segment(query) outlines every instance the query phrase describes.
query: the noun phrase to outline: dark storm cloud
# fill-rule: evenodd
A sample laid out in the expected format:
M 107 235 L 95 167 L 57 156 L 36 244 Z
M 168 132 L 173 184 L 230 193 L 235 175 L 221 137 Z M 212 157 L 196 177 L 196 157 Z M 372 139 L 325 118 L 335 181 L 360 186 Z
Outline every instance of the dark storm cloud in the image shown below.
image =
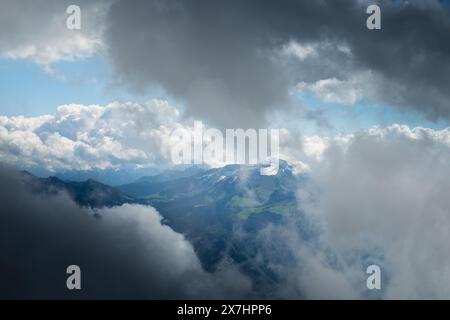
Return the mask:
M 448 9 L 435 1 L 378 1 L 382 11 L 382 31 L 369 31 L 366 27 L 368 1 L 295 1 L 291 0 L 271 1 L 172 1 L 118 1 L 112 6 L 109 15 L 106 39 L 113 62 L 121 78 L 129 81 L 135 88 L 142 89 L 150 84 L 162 86 L 170 94 L 185 101 L 189 110 L 196 116 L 200 116 L 217 124 L 231 126 L 250 125 L 264 121 L 267 111 L 289 105 L 288 90 L 299 81 L 314 81 L 333 77 L 345 81 L 356 73 L 367 71 L 371 76 L 364 85 L 371 92 L 364 92 L 370 101 L 417 109 L 431 118 L 450 116 L 448 83 L 450 79 L 450 22 Z M 295 64 L 281 62 L 276 53 L 289 41 L 328 44 L 327 50 L 319 50 L 315 59 L 306 59 Z M 338 46 L 347 46 L 351 51 L 346 59 L 338 50 Z
M 247 292 L 248 284 L 245 279 L 232 268 L 226 271 L 210 274 L 203 271 L 191 245 L 181 236 L 166 226 L 161 226 L 158 214 L 149 207 L 127 205 L 104 210 L 102 219 L 96 219 L 90 214 L 82 210 L 64 194 L 53 196 L 41 196 L 33 195 L 27 190 L 26 181 L 20 175 L 9 168 L 2 166 L 0 170 L 0 202 L 2 207 L 0 213 L 0 298 L 182 298 L 202 298 L 235 297 L 243 295 Z M 66 267 L 73 264 L 80 265 L 82 291 L 69 291 L 66 287 Z
M 221 2 L 207 1 L 178 3 L 174 1 L 138 1 L 132 5 L 127 2 L 117 2 L 111 10 L 110 19 L 111 27 L 107 35 L 107 40 L 113 60 L 125 77 L 139 87 L 144 86 L 149 83 L 162 85 L 170 94 L 186 99 L 187 106 L 194 114 L 224 125 L 252 123 L 254 119 L 258 122 L 262 120 L 266 109 L 278 103 L 283 103 L 286 95 L 286 83 L 263 50 L 258 52 L 259 47 L 264 49 L 265 38 L 260 36 L 260 25 L 253 25 L 248 16 L 248 10 L 241 11 L 241 6 L 225 1 Z

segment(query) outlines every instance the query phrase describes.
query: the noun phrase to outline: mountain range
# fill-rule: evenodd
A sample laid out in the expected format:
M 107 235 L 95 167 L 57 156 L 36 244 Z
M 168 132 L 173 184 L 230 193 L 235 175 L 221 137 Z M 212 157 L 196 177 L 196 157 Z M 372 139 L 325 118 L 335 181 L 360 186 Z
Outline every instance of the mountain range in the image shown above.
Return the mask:
M 260 166 L 228 165 L 224 167 L 208 169 L 194 166 L 181 170 L 168 170 L 156 175 L 142 177 L 134 182 L 113 187 L 92 179 L 81 181 L 69 181 L 55 177 L 39 178 L 25 172 L 23 174 L 33 192 L 38 193 L 54 194 L 63 190 L 80 206 L 94 208 L 118 206 L 127 203 L 149 205 L 157 209 L 163 218 L 162 223 L 167 225 L 177 232 L 182 233 L 192 244 L 205 270 L 213 272 L 225 264 L 233 264 L 253 279 L 255 286 L 263 286 L 277 282 L 276 274 L 264 261 L 271 252 L 265 252 L 258 241 L 258 234 L 269 226 L 296 222 L 302 227 L 302 213 L 299 207 L 296 192 L 306 178 L 294 175 L 290 166 L 287 162 L 281 160 L 278 174 L 270 176 L 260 175 Z

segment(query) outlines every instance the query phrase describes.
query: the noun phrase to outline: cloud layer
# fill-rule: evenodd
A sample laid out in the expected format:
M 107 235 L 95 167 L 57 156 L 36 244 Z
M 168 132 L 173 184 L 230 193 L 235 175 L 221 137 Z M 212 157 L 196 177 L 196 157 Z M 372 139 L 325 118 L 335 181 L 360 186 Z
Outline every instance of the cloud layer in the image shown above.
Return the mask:
M 110 168 L 121 168 L 129 165 L 134 168 L 138 166 L 146 167 L 158 164 L 168 163 L 170 159 L 170 135 L 175 128 L 184 128 L 179 111 L 171 106 L 166 101 L 154 100 L 144 104 L 128 103 L 112 103 L 106 106 L 65 105 L 58 107 L 55 114 L 29 118 L 21 116 L 15 117 L 0 116 L 0 160 L 9 163 L 17 163 L 21 166 L 27 168 L 39 167 L 52 171 L 103 169 Z
M 111 26 L 104 35 L 113 65 L 119 77 L 136 89 L 159 84 L 170 94 L 183 99 L 191 113 L 219 125 L 250 126 L 264 122 L 272 110 L 291 105 L 287 93 L 299 82 L 326 100 L 349 104 L 365 99 L 377 104 L 385 104 L 418 110 L 432 119 L 450 116 L 448 87 L 450 68 L 448 37 L 450 22 L 448 7 L 436 1 L 380 1 L 382 12 L 382 31 L 369 31 L 366 27 L 366 10 L 368 3 L 364 1 L 279 1 L 275 4 L 257 1 L 206 1 L 184 2 L 174 1 L 135 1 L 131 7 L 126 0 L 113 3 L 107 19 Z
M 382 14 L 382 30 L 370 31 L 365 26 L 367 1 L 277 1 L 276 5 L 257 1 L 206 1 L 182 2 L 177 0 L 163 1 L 134 1 L 131 6 L 128 1 L 81 1 L 83 28 L 79 31 L 69 31 L 65 26 L 67 1 L 6 1 L 2 2 L 2 11 L 0 18 L 0 56 L 15 59 L 28 59 L 47 66 L 55 62 L 87 57 L 99 53 L 105 53 L 114 70 L 117 80 L 130 89 L 140 92 L 156 87 L 185 104 L 189 114 L 220 127 L 254 127 L 266 123 L 274 110 L 290 110 L 295 102 L 289 94 L 295 87 L 312 92 L 326 101 L 352 105 L 361 100 L 418 111 L 433 120 L 450 117 L 448 85 L 450 70 L 448 35 L 450 28 L 449 7 L 438 0 L 422 1 L 379 1 Z

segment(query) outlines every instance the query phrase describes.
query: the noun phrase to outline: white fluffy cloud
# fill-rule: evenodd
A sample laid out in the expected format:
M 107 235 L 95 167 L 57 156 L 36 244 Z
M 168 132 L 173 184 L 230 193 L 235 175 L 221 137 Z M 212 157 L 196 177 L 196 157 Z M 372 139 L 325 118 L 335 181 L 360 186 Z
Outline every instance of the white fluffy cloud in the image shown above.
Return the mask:
M 297 89 L 301 91 L 310 91 L 320 98 L 326 102 L 334 102 L 346 105 L 352 105 L 362 98 L 362 95 L 359 89 L 356 81 L 343 80 L 339 80 L 335 78 L 330 78 L 319 80 L 313 83 L 300 82 L 297 86 Z
M 309 56 L 317 54 L 316 53 L 316 45 L 308 44 L 301 44 L 297 42 L 293 41 L 290 41 L 290 42 L 284 45 L 282 49 L 282 53 L 289 55 L 292 55 L 296 57 L 301 60 L 303 60 Z
M 183 128 L 190 129 L 180 124 L 180 112 L 171 106 L 167 102 L 159 100 L 153 100 L 143 104 L 131 103 L 112 103 L 105 106 L 93 105 L 64 105 L 57 108 L 55 114 L 31 118 L 0 116 L 0 161 L 19 164 L 26 167 L 40 167 L 51 171 L 64 170 L 83 170 L 113 168 L 128 164 L 143 167 L 170 162 L 170 143 L 176 143 L 170 139 L 174 129 Z

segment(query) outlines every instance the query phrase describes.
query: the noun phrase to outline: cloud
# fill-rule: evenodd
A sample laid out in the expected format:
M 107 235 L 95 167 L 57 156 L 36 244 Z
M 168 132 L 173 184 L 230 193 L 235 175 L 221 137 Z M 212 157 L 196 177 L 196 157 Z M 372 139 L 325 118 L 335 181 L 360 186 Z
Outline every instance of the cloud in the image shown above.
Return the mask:
M 104 35 L 112 63 L 120 80 L 138 90 L 153 85 L 161 86 L 170 94 L 185 101 L 188 109 L 194 115 L 218 125 L 231 126 L 254 126 L 265 122 L 270 111 L 282 109 L 291 105 L 287 92 L 298 83 L 304 83 L 329 101 L 352 104 L 363 98 L 375 104 L 384 104 L 418 110 L 431 119 L 449 116 L 447 84 L 449 80 L 450 58 L 447 37 L 450 27 L 448 7 L 436 1 L 379 1 L 382 12 L 382 31 L 369 31 L 366 27 L 366 8 L 368 3 L 364 1 L 315 1 L 299 2 L 284 0 L 274 4 L 257 1 L 228 1 L 224 2 L 199 1 L 186 3 L 178 1 L 135 1 L 131 7 L 126 1 L 118 1 L 112 6 L 107 18 L 110 26 Z
M 257 26 L 251 27 L 252 21 L 245 22 L 248 12 L 235 3 L 202 1 L 197 3 L 183 3 L 176 1 L 163 2 L 157 1 L 137 1 L 131 6 L 126 1 L 118 1 L 111 8 L 108 18 L 110 25 L 105 37 L 112 63 L 122 80 L 138 89 L 151 85 L 162 86 L 168 93 L 186 101 L 187 106 L 194 116 L 201 116 L 203 120 L 228 128 L 264 121 L 265 112 L 268 108 L 285 100 L 286 86 L 282 77 L 264 51 L 258 51 L 258 40 L 255 36 Z
M 29 118 L 21 116 L 15 117 L 0 116 L 0 160 L 9 163 L 16 163 L 26 168 L 40 167 L 52 171 L 102 169 L 139 166 L 148 167 L 153 165 L 170 163 L 170 147 L 174 142 L 171 136 L 174 129 L 194 130 L 183 118 L 178 110 L 161 100 L 153 100 L 143 104 L 114 102 L 105 106 L 93 105 L 88 106 L 73 104 L 58 107 L 55 114 Z
M 339 273 L 352 284 L 360 284 L 355 287 L 362 297 L 368 296 L 369 292 L 364 290 L 364 281 L 355 281 L 355 275 L 349 274 L 349 270 L 364 270 L 368 265 L 375 263 L 381 266 L 383 279 L 381 297 L 389 299 L 430 298 L 450 298 L 450 256 L 447 246 L 450 240 L 448 209 L 450 205 L 446 192 L 449 188 L 450 174 L 450 133 L 448 129 L 437 131 L 420 127 L 412 129 L 406 126 L 394 125 L 386 128 L 375 127 L 365 132 L 355 134 L 345 142 L 329 140 L 320 162 L 309 162 L 310 168 L 311 185 L 299 191 L 300 202 L 304 211 L 316 224 L 321 231 L 322 252 L 332 251 L 341 268 Z
M 346 105 L 352 105 L 362 98 L 357 88 L 357 84 L 349 81 L 345 81 L 339 80 L 335 78 L 329 78 L 327 79 L 323 79 L 311 84 L 303 82 L 297 84 L 297 88 L 301 91 L 310 91 L 320 98 L 326 102 L 334 102 Z
M 126 298 L 201 298 L 244 297 L 250 290 L 248 280 L 231 267 L 213 274 L 204 272 L 190 243 L 186 241 L 182 235 L 161 224 L 161 218 L 154 208 L 135 205 L 125 205 L 98 211 L 101 219 L 95 219 L 89 211 L 82 210 L 63 193 L 51 196 L 40 196 L 31 194 L 26 187 L 27 181 L 11 168 L 3 166 L 0 169 L 0 181 L 3 186 L 8 185 L 0 191 L 0 200 L 2 204 L 0 232 L 0 297 L 5 298 Z M 81 270 L 82 291 L 69 291 L 66 287 L 66 267 L 73 264 L 80 266 Z
M 45 1 L 13 0 L 3 0 L 0 16 L 0 56 L 5 58 L 30 60 L 42 65 L 48 66 L 53 63 L 65 60 L 69 61 L 90 56 L 98 52 L 103 47 L 102 34 L 104 27 L 104 16 L 111 1 L 78 1 L 77 5 L 81 6 L 81 30 L 70 30 L 66 28 L 66 20 L 68 16 L 66 12 L 67 7 L 73 3 L 67 0 L 61 1 L 49 0 Z
M 169 95 L 181 100 L 191 114 L 212 125 L 224 128 L 260 126 L 270 121 L 271 111 L 278 110 L 290 111 L 294 102 L 288 93 L 298 84 L 326 100 L 346 104 L 353 104 L 361 100 L 419 111 L 432 120 L 449 117 L 447 85 L 450 65 L 447 35 L 450 29 L 449 7 L 437 1 L 378 1 L 382 11 L 382 30 L 370 31 L 365 27 L 367 1 L 336 1 L 296 2 L 289 0 L 278 1 L 276 6 L 258 1 L 232 1 L 222 2 L 200 1 L 189 3 L 177 1 L 134 1 L 132 5 L 125 1 L 82 1 L 78 3 L 82 9 L 82 29 L 78 31 L 67 30 L 65 23 L 68 1 L 7 1 L 2 2 L 0 29 L 0 56 L 15 59 L 27 59 L 48 66 L 55 62 L 82 58 L 105 51 L 119 82 L 136 91 L 146 90 L 149 86 L 161 88 Z
M 270 223 L 249 238 L 248 243 L 258 248 L 258 254 L 248 264 L 256 266 L 259 270 L 263 269 L 268 276 L 263 279 L 266 297 L 273 299 L 362 299 L 361 289 L 358 283 L 365 284 L 365 277 L 364 270 L 360 267 L 344 268 L 335 260 L 330 259 L 330 251 L 319 243 L 316 238 L 310 235 L 315 233 L 311 231 L 308 221 L 304 219 L 299 215 L 286 217 L 283 223 Z M 308 229 L 309 237 L 304 233 Z

